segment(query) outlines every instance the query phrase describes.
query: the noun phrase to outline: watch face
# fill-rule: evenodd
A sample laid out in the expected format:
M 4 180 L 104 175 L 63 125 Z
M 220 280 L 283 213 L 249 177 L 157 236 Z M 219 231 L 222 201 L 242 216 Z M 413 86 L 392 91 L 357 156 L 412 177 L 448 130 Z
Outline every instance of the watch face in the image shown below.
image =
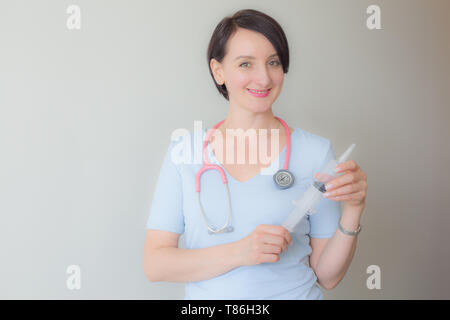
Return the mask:
M 285 170 L 279 170 L 274 176 L 275 183 L 281 188 L 284 189 L 288 188 L 292 185 L 294 181 L 294 177 L 293 176 L 289 171 Z

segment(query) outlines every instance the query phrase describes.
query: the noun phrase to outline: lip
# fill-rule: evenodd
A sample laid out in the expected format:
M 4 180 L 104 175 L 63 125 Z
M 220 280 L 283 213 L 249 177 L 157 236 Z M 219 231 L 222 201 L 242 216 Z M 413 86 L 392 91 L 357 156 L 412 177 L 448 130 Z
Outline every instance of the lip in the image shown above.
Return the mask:
M 263 93 L 257 93 L 251 92 L 247 87 L 246 89 L 252 96 L 259 97 L 264 97 L 268 96 L 271 90 L 271 88 L 269 89 L 267 89 L 267 91 Z

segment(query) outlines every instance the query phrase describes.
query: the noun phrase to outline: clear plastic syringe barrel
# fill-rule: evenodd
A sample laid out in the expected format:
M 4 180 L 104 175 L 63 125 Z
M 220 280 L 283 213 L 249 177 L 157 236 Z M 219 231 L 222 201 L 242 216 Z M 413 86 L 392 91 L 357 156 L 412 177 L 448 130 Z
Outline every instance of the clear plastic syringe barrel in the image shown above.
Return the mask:
M 314 213 L 314 208 L 320 201 L 323 197 L 323 193 L 326 191 L 325 186 L 328 182 L 342 174 L 335 173 L 335 169 L 338 164 L 346 161 L 351 152 L 355 146 L 353 143 L 338 160 L 331 160 L 319 173 L 317 178 L 314 178 L 312 184 L 303 195 L 301 199 L 294 201 L 295 207 L 290 214 L 282 224 L 288 231 L 292 232 L 295 227 L 306 214 L 310 215 Z
M 312 213 L 315 206 L 322 198 L 322 194 L 314 185 L 310 185 L 303 195 L 301 199 L 293 202 L 295 206 L 293 210 L 281 225 L 286 228 L 289 232 L 293 232 L 293 231 L 297 224 L 301 221 L 304 216 L 308 214 L 308 215 Z

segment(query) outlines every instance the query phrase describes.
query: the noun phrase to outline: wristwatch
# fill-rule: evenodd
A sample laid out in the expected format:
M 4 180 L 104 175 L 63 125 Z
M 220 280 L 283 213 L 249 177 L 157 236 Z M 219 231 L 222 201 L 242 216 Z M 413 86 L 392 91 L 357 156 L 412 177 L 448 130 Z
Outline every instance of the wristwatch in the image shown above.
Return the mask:
M 345 234 L 350 236 L 354 236 L 359 235 L 357 234 L 361 231 L 362 227 L 360 223 L 357 229 L 358 230 L 352 231 L 348 231 L 343 228 L 340 222 L 340 219 L 338 225 L 339 225 L 339 229 Z

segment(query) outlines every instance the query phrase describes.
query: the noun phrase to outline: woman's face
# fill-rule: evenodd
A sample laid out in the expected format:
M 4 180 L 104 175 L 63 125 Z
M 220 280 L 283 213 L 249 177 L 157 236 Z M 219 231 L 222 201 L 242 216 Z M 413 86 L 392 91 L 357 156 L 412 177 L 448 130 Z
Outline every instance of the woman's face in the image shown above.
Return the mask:
M 221 64 L 214 59 L 211 60 L 211 67 L 217 83 L 225 83 L 229 96 L 230 104 L 256 112 L 263 112 L 269 109 L 280 94 L 284 78 L 283 68 L 275 49 L 267 38 L 261 34 L 251 30 L 239 28 L 228 40 L 226 54 Z M 265 94 L 252 94 L 249 89 L 259 91 L 265 90 Z

